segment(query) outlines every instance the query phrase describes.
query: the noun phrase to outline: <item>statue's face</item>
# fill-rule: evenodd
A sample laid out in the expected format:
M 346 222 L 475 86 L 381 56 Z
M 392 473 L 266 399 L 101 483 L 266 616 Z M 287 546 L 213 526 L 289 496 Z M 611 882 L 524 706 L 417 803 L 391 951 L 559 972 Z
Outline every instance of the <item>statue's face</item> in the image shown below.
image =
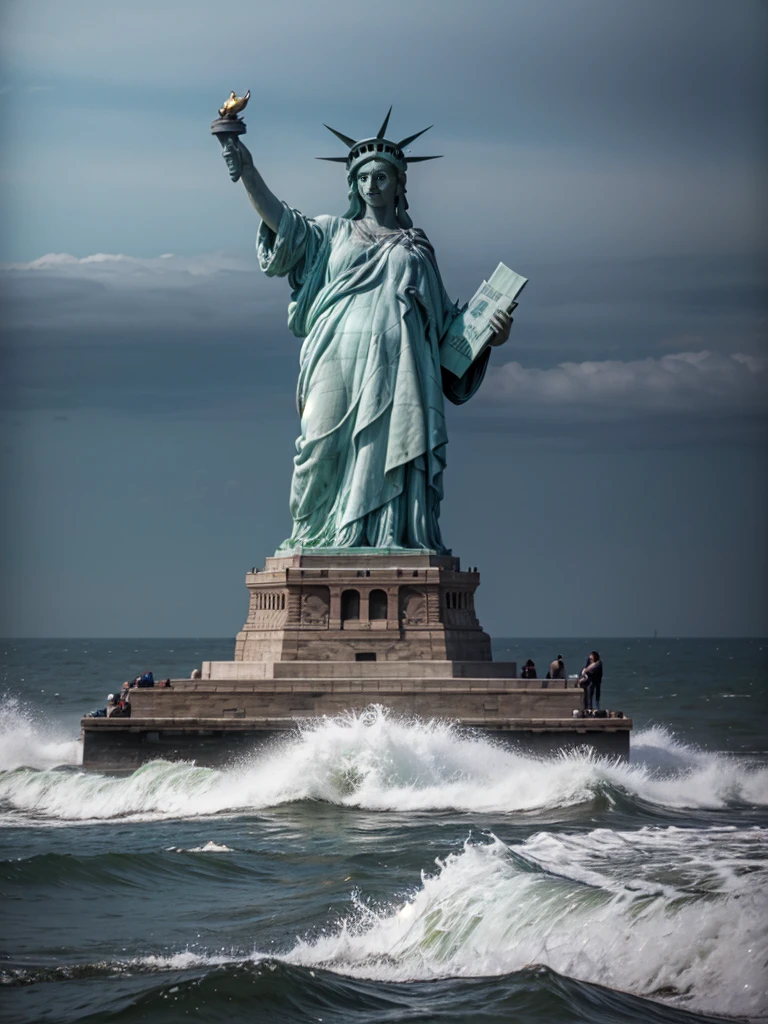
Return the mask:
M 356 177 L 359 195 L 367 205 L 375 207 L 386 207 L 394 204 L 397 188 L 397 170 L 386 161 L 374 159 L 364 164 L 358 171 Z

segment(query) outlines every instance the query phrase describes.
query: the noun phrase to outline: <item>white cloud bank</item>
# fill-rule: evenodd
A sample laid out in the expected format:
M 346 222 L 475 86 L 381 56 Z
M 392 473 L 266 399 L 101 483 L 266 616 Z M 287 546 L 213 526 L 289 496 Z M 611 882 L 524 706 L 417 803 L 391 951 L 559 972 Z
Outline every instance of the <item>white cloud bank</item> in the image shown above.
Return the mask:
M 766 412 L 766 374 L 768 358 L 739 353 L 725 354 L 705 351 L 685 352 L 630 361 L 610 360 L 603 361 L 567 362 L 549 369 L 524 368 L 519 362 L 510 362 L 490 371 L 484 392 L 486 398 L 513 411 L 517 409 L 529 413 L 532 407 L 550 411 L 559 410 L 594 419 L 629 417 L 639 414 L 730 413 L 758 414 Z
M 29 272 L 48 273 L 81 278 L 85 276 L 94 279 L 128 280 L 143 277 L 162 275 L 165 279 L 187 275 L 198 277 L 208 276 L 222 272 L 243 271 L 255 268 L 255 256 L 249 263 L 242 255 L 222 252 L 213 253 L 191 257 L 181 257 L 168 252 L 155 257 L 136 257 L 123 254 L 97 253 L 80 258 L 68 253 L 48 253 L 32 261 L 0 264 L 0 273 L 5 274 Z
M 30 262 L 0 264 L 0 291 L 5 329 L 26 334 L 28 342 L 44 335 L 46 341 L 72 343 L 74 333 L 82 332 L 82 339 L 92 341 L 95 335 L 107 343 L 114 337 L 125 338 L 138 332 L 208 331 L 220 324 L 222 331 L 234 328 L 251 330 L 269 315 L 271 324 L 287 319 L 288 288 L 272 288 L 259 269 L 254 251 L 240 253 L 216 252 L 187 258 L 167 253 L 153 257 L 135 257 L 122 254 L 97 253 L 80 258 L 67 253 L 50 253 Z

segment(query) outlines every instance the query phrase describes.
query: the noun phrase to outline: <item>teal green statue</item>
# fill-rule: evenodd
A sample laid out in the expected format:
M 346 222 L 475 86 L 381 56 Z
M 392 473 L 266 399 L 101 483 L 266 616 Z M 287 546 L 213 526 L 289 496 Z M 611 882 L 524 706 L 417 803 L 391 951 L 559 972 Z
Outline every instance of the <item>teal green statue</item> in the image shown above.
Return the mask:
M 441 368 L 440 345 L 460 311 L 446 294 L 430 242 L 422 230 L 413 227 L 406 199 L 406 164 L 435 158 L 404 156 L 404 150 L 422 131 L 395 144 L 386 138 L 389 112 L 376 137 L 358 141 L 330 129 L 350 150 L 346 157 L 326 158 L 346 164 L 349 206 L 345 215 L 308 217 L 279 201 L 266 186 L 242 140 L 234 133 L 221 140 L 231 179 L 241 178 L 251 202 L 261 218 L 257 241 L 258 260 L 267 276 L 287 276 L 292 292 L 287 325 L 302 340 L 297 399 L 301 425 L 290 497 L 293 531 L 279 552 L 320 549 L 416 549 L 444 553 L 439 524 L 447 441 L 443 396 L 459 405 L 473 396 L 484 378 L 490 350 L 487 346 L 460 378 Z M 493 315 L 491 345 L 500 345 L 508 339 L 512 318 L 502 310 Z

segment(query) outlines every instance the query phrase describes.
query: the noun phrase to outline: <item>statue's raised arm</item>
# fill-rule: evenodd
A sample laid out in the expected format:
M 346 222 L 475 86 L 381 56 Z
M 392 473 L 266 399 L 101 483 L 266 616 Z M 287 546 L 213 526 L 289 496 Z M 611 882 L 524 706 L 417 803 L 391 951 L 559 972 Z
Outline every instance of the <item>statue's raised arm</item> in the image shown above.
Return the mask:
M 233 91 L 219 110 L 219 117 L 211 124 L 211 133 L 217 136 L 222 146 L 222 155 L 227 165 L 232 182 L 242 180 L 250 201 L 262 220 L 273 232 L 277 231 L 284 207 L 267 186 L 254 164 L 251 153 L 240 140 L 240 136 L 246 133 L 246 124 L 239 115 L 246 107 L 250 96 L 250 89 L 241 98 Z
M 283 210 L 283 205 L 271 191 L 254 165 L 251 153 L 238 137 L 231 136 L 221 151 L 233 181 L 242 180 L 250 202 L 262 220 L 272 231 L 276 233 Z

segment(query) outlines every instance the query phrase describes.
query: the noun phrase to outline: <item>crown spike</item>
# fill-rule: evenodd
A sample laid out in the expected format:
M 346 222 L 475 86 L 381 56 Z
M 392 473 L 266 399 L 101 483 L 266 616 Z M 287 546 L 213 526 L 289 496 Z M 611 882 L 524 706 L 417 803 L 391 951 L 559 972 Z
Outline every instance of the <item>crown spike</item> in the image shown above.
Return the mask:
M 397 144 L 401 150 L 427 131 L 430 130 L 433 125 L 431 125 L 426 128 L 404 139 Z
M 392 106 L 391 105 L 377 134 L 376 138 L 383 139 L 385 135 L 392 110 Z
M 350 149 L 355 146 L 356 140 L 332 128 L 326 124 L 323 125 Z
M 347 161 L 347 157 L 316 157 L 315 159 L 327 161 L 332 162 L 337 162 L 346 164 Z
M 407 164 L 443 158 L 443 155 L 437 155 L 433 156 L 424 156 L 406 157 Z

